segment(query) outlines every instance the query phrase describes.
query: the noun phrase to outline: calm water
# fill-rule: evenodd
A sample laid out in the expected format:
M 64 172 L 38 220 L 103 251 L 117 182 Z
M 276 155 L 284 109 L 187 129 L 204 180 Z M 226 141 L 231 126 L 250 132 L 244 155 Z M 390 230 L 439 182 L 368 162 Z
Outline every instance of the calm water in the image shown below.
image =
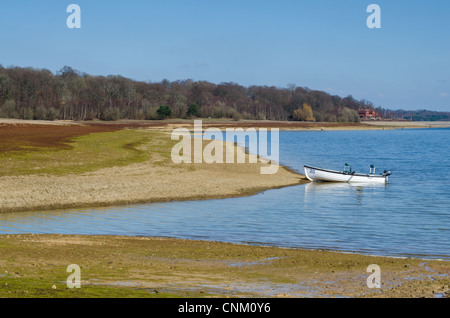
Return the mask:
M 429 129 L 423 130 L 307 132 L 280 132 L 280 162 L 302 172 L 304 163 L 339 170 L 348 162 L 357 172 L 368 172 L 370 164 L 375 164 L 380 170 L 389 169 L 393 172 L 389 184 L 380 186 L 354 186 L 346 184 L 309 184 L 268 191 L 251 197 L 220 200 L 177 202 L 96 209 L 86 209 L 46 212 L 0 214 L 0 234 L 21 233 L 97 234 L 171 237 L 318 249 L 327 249 L 379 255 L 450 259 L 450 129 Z

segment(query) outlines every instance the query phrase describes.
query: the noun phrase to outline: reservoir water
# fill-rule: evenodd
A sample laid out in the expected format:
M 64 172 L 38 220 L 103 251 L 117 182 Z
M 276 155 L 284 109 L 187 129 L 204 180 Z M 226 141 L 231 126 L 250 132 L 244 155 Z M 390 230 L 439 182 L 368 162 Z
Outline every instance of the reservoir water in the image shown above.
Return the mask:
M 322 249 L 390 256 L 412 257 L 450 260 L 450 129 L 428 129 L 406 130 L 281 132 L 280 133 L 280 162 L 302 173 L 304 164 L 342 171 L 345 163 L 349 163 L 356 172 L 369 172 L 370 165 L 374 164 L 380 173 L 386 168 L 392 171 L 389 184 L 379 186 L 357 186 L 346 184 L 336 184 L 314 183 L 266 191 L 255 196 L 218 200 L 196 201 L 135 205 L 120 207 L 0 214 L 0 234 L 33 233 L 150 236 L 208 240 L 298 248 Z

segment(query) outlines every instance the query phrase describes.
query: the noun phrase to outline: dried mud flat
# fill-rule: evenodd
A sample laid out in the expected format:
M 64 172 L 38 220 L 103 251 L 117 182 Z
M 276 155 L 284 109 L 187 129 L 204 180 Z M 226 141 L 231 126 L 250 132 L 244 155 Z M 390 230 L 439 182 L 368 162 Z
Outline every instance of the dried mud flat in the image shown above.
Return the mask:
M 67 265 L 75 263 L 81 267 L 82 288 L 71 293 L 72 298 L 88 296 L 90 289 L 106 288 L 106 292 L 113 293 L 119 289 L 125 291 L 125 295 L 132 296 L 138 291 L 140 297 L 188 297 L 327 298 L 331 297 L 410 298 L 417 297 L 434 298 L 449 297 L 449 262 L 367 256 L 331 252 L 232 244 L 206 241 L 137 237 L 101 236 L 29 235 L 0 235 L 0 280 L 8 279 L 9 285 L 0 284 L 0 296 L 13 297 L 48 297 L 57 296 L 66 291 Z M 367 281 L 369 274 L 366 267 L 376 263 L 381 269 L 381 288 L 368 288 Z M 17 288 L 14 282 L 23 281 Z M 37 280 L 39 288 L 32 288 Z

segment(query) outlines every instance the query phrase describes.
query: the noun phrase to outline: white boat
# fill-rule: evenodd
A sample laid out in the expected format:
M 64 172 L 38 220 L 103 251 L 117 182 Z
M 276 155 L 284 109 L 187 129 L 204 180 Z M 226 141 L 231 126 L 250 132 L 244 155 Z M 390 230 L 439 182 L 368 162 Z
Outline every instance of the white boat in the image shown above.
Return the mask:
M 375 174 L 375 167 L 372 165 L 368 174 L 361 174 L 347 169 L 348 165 L 349 164 L 345 164 L 346 168 L 342 171 L 337 171 L 324 169 L 305 165 L 304 168 L 306 177 L 311 181 L 316 182 L 336 182 L 359 183 L 388 183 L 388 178 L 392 173 L 389 171 L 385 171 L 381 174 Z

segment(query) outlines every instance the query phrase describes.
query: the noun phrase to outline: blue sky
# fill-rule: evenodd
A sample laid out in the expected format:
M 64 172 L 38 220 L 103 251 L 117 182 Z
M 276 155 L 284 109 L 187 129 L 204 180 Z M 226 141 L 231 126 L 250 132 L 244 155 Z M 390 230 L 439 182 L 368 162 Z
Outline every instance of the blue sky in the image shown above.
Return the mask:
M 450 111 L 450 1 L 426 0 L 407 1 L 403 0 L 306 0 L 160 0 L 156 1 L 70 0 L 2 0 L 0 4 L 0 62 L 4 67 L 13 66 L 43 68 L 56 72 L 65 65 L 93 75 L 120 75 L 142 81 L 180 80 L 185 79 L 204 80 L 216 83 L 235 82 L 245 86 L 262 85 L 285 87 L 291 83 L 342 96 L 352 95 L 358 99 L 366 99 L 385 108 L 414 110 L 423 109 Z M 70 29 L 66 27 L 67 7 L 71 2 L 81 6 L 81 29 Z M 381 29 L 369 29 L 366 24 L 368 4 L 377 3 L 381 8 Z

